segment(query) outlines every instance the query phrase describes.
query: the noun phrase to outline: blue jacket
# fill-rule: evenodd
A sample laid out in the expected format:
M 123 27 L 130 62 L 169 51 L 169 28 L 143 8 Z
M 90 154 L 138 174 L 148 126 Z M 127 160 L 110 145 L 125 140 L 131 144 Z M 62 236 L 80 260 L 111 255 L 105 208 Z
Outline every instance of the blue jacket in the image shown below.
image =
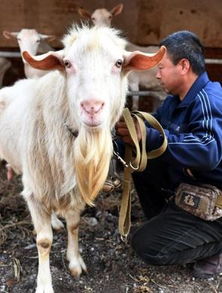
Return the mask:
M 160 164 L 160 169 L 165 168 L 165 173 L 169 184 L 169 188 L 176 188 L 180 182 L 192 182 L 196 181 L 211 184 L 222 188 L 222 88 L 220 83 L 210 81 L 206 72 L 198 77 L 185 97 L 181 102 L 178 96 L 168 96 L 154 115 L 163 127 L 168 140 L 168 146 L 166 151 L 160 158 L 153 160 L 151 166 Z M 162 138 L 158 131 L 148 126 L 147 127 L 147 144 L 149 150 L 159 147 L 162 141 Z M 194 178 L 188 175 L 187 169 L 190 169 L 194 176 Z M 158 168 L 155 167 L 154 169 L 158 176 Z M 164 171 L 161 175 L 164 176 Z

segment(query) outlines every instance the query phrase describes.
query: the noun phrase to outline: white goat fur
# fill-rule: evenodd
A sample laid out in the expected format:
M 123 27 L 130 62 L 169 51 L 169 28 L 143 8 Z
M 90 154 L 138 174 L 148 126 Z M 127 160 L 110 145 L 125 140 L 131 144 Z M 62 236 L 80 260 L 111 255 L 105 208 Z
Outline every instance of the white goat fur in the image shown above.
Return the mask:
M 49 261 L 49 255 L 52 242 L 52 232 L 50 220 L 50 216 L 53 210 L 64 217 L 67 223 L 68 237 L 67 258 L 69 262 L 69 268 L 73 276 L 79 276 L 86 267 L 78 249 L 78 227 L 80 219 L 80 213 L 86 203 L 91 204 L 102 187 L 106 178 L 112 153 L 111 129 L 119 118 L 124 106 L 127 89 L 127 73 L 129 69 L 142 69 L 134 64 L 130 66 L 130 60 L 139 54 L 124 51 L 125 41 L 119 37 L 115 30 L 108 28 L 73 28 L 64 39 L 65 48 L 61 51 L 49 53 L 34 59 L 54 58 L 57 62 L 58 67 L 51 66 L 51 69 L 60 68 L 36 80 L 32 79 L 26 79 L 16 82 L 14 86 L 3 88 L 0 92 L 0 157 L 6 160 L 17 173 L 22 173 L 22 179 L 24 188 L 22 193 L 28 205 L 37 235 L 37 246 L 39 258 L 39 264 L 36 293 L 53 293 Z M 157 59 L 149 67 L 154 66 L 162 58 Z M 78 131 L 77 139 L 70 131 Z M 119 60 L 123 61 L 125 65 L 119 68 Z M 162 51 L 161 58 L 166 51 Z
M 147 71 L 137 72 L 132 72 L 128 75 L 129 85 L 130 90 L 135 91 L 139 91 L 139 85 L 149 90 L 157 92 L 158 96 L 162 100 L 166 97 L 166 93 L 163 90 L 159 82 L 156 77 L 157 72 L 157 68 L 155 67 Z M 111 22 L 114 16 L 118 15 L 122 12 L 123 6 L 122 2 L 110 10 L 108 10 L 105 8 L 99 8 L 95 10 L 91 13 L 86 10 L 82 8 L 78 11 L 81 16 L 86 18 L 90 18 L 93 24 L 99 26 L 106 26 L 111 27 Z M 126 44 L 126 51 L 135 51 L 137 50 L 146 53 L 154 53 L 159 50 L 159 46 L 138 46 L 128 41 Z M 135 95 L 132 101 L 132 109 L 136 110 L 139 109 L 139 96 Z
M 20 52 L 28 51 L 31 54 L 35 56 L 38 53 L 44 53 L 53 50 L 51 46 L 47 44 L 46 40 L 51 40 L 55 39 L 55 37 L 51 35 L 49 35 L 41 34 L 34 29 L 22 29 L 18 32 L 15 32 L 3 31 L 3 36 L 8 39 L 15 38 L 16 38 L 19 46 Z M 22 58 L 24 65 L 24 72 L 26 77 L 29 78 L 38 78 L 46 74 L 48 72 L 44 70 L 39 70 L 32 67 L 25 61 L 23 57 Z

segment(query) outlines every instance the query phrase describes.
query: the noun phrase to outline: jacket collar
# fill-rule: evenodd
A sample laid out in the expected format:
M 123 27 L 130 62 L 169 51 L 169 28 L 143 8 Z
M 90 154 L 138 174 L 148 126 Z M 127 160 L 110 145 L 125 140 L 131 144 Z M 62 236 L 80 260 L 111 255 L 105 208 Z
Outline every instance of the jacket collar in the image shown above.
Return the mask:
M 184 98 L 178 105 L 177 108 L 186 107 L 194 100 L 197 95 L 205 86 L 209 81 L 209 78 L 207 72 L 204 72 L 197 78 Z M 179 99 L 178 96 L 174 96 L 178 99 Z

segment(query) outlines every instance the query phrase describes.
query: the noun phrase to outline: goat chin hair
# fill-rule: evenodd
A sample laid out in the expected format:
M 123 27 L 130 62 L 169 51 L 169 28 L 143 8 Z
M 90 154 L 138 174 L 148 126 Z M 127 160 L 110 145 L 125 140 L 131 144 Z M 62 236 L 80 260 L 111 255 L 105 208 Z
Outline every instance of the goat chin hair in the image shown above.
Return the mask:
M 92 206 L 94 200 L 102 188 L 107 177 L 111 158 L 113 150 L 112 140 L 110 131 L 105 130 L 107 129 L 92 130 L 90 131 L 82 127 L 79 132 L 78 136 L 75 141 L 74 158 L 74 162 L 76 178 L 77 186 L 81 195 L 86 203 Z

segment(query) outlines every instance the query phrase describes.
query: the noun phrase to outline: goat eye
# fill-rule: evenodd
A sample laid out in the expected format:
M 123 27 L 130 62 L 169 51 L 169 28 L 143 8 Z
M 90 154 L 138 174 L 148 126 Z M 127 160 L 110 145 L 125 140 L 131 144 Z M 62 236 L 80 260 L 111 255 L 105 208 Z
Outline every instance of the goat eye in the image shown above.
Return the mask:
M 108 18 L 111 19 L 112 19 L 112 18 L 111 14 Z
M 118 59 L 115 64 L 115 65 L 117 68 L 121 68 L 121 67 L 123 63 L 124 62 L 120 59 Z
M 66 60 L 64 60 L 64 66 L 67 68 L 71 68 L 72 65 L 71 65 L 70 61 Z
M 21 41 L 21 39 L 19 38 L 17 38 L 17 41 Z
M 38 43 L 40 43 L 40 39 L 39 39 L 35 41 Z
M 95 17 L 92 17 L 91 20 L 94 21 L 95 21 Z

